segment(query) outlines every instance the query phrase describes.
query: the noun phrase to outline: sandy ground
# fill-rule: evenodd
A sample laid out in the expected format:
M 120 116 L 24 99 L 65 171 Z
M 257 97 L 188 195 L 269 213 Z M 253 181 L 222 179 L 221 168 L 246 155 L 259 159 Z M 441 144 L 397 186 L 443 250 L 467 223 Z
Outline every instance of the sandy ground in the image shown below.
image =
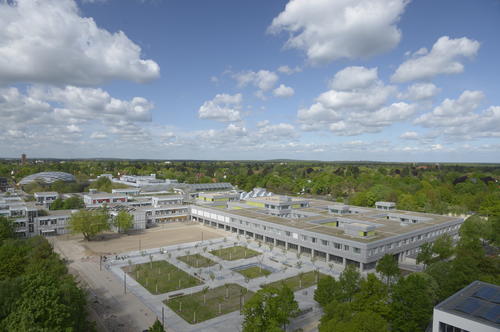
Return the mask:
M 99 255 L 111 255 L 139 249 L 139 240 L 142 249 L 155 248 L 201 240 L 202 234 L 204 240 L 223 237 L 228 234 L 214 229 L 208 229 L 196 224 L 173 223 L 164 226 L 155 228 L 138 234 L 130 235 L 123 235 L 107 234 L 100 240 L 86 242 L 79 236 L 62 236 L 50 238 L 55 250 L 69 262 L 69 271 L 74 274 L 84 287 L 88 289 L 89 295 L 89 309 L 91 319 L 95 320 L 99 331 L 117 331 L 132 332 L 143 331 L 153 324 L 156 318 L 154 313 L 148 308 L 134 295 L 130 293 L 124 294 L 123 287 L 112 273 L 104 268 L 100 269 L 99 262 Z
M 121 235 L 114 233 L 103 235 L 103 240 L 84 241 L 82 237 L 80 243 L 87 251 L 88 255 L 114 255 L 125 252 L 155 248 L 171 245 L 193 242 L 203 240 L 209 240 L 215 238 L 219 238 L 227 235 L 227 233 L 195 224 L 177 223 L 171 223 L 147 230 L 143 232 L 129 235 Z

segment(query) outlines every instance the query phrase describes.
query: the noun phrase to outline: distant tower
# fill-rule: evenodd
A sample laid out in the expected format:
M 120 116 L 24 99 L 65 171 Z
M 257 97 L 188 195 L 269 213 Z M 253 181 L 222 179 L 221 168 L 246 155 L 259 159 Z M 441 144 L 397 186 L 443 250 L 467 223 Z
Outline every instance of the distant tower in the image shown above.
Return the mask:
M 24 165 L 26 164 L 27 159 L 26 154 L 23 153 L 21 156 L 21 164 Z

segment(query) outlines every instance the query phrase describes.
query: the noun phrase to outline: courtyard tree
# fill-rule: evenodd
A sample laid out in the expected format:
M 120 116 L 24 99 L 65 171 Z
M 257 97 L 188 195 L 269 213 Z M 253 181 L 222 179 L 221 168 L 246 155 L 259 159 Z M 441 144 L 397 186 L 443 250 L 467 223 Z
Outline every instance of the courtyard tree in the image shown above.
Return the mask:
M 68 223 L 70 229 L 73 234 L 81 233 L 88 242 L 96 235 L 104 231 L 109 230 L 109 216 L 108 212 L 106 208 L 101 208 L 96 210 L 81 210 L 74 213 L 71 216 Z
M 252 297 L 245 305 L 242 312 L 244 316 L 243 329 L 244 332 L 254 332 L 283 331 L 280 327 L 285 327 L 291 317 L 295 316 L 298 312 L 298 304 L 294 298 L 293 291 L 285 285 L 279 290 L 277 288 L 267 287 L 258 291 Z
M 118 230 L 118 232 L 126 232 L 132 228 L 133 228 L 134 222 L 134 218 L 131 214 L 124 210 L 120 210 L 116 216 L 113 220 L 114 225 Z
M 394 256 L 389 254 L 385 254 L 378 262 L 376 266 L 376 271 L 386 278 L 386 282 L 389 286 L 390 285 L 393 279 L 394 279 L 400 276 L 400 272 L 399 268 L 398 263 L 394 257 Z
M 416 263 L 418 264 L 423 263 L 425 267 L 432 263 L 433 259 L 433 252 L 432 243 L 428 242 L 430 243 L 424 243 L 424 244 L 420 246 L 420 250 L 417 255 L 416 259 Z
M 356 293 L 358 292 L 360 283 L 361 277 L 360 273 L 354 265 L 348 264 L 344 270 L 339 277 L 339 281 L 344 294 L 343 294 L 345 301 L 350 302 Z
M 163 332 L 165 331 L 163 326 L 159 320 L 157 318 L 154 323 L 147 331 L 150 332 Z

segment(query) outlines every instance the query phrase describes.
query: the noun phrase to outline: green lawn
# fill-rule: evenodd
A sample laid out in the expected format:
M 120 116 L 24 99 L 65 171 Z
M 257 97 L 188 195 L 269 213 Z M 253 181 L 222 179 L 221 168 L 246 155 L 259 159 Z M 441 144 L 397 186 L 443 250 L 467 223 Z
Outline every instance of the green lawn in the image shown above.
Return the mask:
M 228 290 L 224 285 L 213 289 L 209 289 L 206 294 L 206 301 L 204 300 L 204 296 L 202 291 L 188 295 L 178 297 L 164 301 L 164 303 L 190 324 L 198 323 L 209 319 L 235 311 L 240 309 L 241 291 L 244 288 L 236 284 L 228 284 Z M 244 294 L 243 304 L 250 299 L 250 298 L 254 293 L 248 290 L 245 296 Z M 225 297 L 229 294 L 228 298 Z
M 337 224 L 337 222 L 329 222 L 327 223 L 323 223 L 322 225 L 337 227 L 338 227 Z
M 235 270 L 235 272 L 239 273 L 246 277 L 247 278 L 252 279 L 257 278 L 262 276 L 266 276 L 272 273 L 272 272 L 263 268 L 259 268 L 258 266 L 253 266 L 251 267 L 239 270 Z
M 200 268 L 202 268 L 212 266 L 216 264 L 217 263 L 210 259 L 199 254 L 192 254 L 194 255 L 189 255 L 177 257 L 177 259 L 193 267 Z
M 299 275 L 284 279 L 268 284 L 261 286 L 264 287 L 270 286 L 273 287 L 280 288 L 283 282 L 295 292 L 296 291 L 302 289 L 307 288 L 316 284 L 316 274 L 314 270 L 309 272 L 303 273 L 302 281 L 300 281 Z M 328 276 L 319 272 L 319 277 L 320 279 Z
M 261 255 L 261 253 L 244 247 L 242 246 L 235 246 L 233 247 L 232 247 L 220 249 L 210 251 L 210 253 L 214 255 L 219 257 L 224 260 L 235 260 L 254 257 L 260 255 Z
M 125 267 L 125 271 L 152 294 L 159 294 L 191 287 L 202 284 L 200 280 L 179 269 L 165 261 L 153 261 L 151 265 L 151 262 Z

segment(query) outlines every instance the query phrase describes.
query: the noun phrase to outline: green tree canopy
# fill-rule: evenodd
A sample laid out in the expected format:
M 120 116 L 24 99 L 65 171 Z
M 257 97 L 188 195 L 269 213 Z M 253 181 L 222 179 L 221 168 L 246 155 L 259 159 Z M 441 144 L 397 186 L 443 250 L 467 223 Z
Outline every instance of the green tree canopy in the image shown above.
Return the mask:
M 391 311 L 391 321 L 392 331 L 403 332 L 424 331 L 431 318 L 434 305 L 437 298 L 436 294 L 437 286 L 434 280 L 428 275 L 421 273 L 413 273 L 404 278 L 400 278 L 397 283 L 393 286 L 392 295 L 392 301 L 390 305 Z
M 14 226 L 13 222 L 9 218 L 2 216 L 0 216 L 0 243 L 1 245 L 2 241 L 14 237 Z
M 148 330 L 150 332 L 163 332 L 165 331 L 163 326 L 159 320 L 157 318 L 154 323 Z
M 294 298 L 293 291 L 287 286 L 283 284 L 280 289 L 270 287 L 266 287 L 255 293 L 249 301 L 245 305 L 242 311 L 244 316 L 243 329 L 244 332 L 261 332 L 274 331 L 272 332 L 282 331 L 281 326 L 285 328 L 290 318 L 298 313 L 298 304 Z
M 398 263 L 394 256 L 389 254 L 385 254 L 378 262 L 376 266 L 376 271 L 386 278 L 386 282 L 389 286 L 390 285 L 393 279 L 399 277 L 400 273 Z
M 114 219 L 113 222 L 115 227 L 117 227 L 119 232 L 126 232 L 133 227 L 134 223 L 134 218 L 131 214 L 124 210 L 121 210 Z
M 89 241 L 96 235 L 104 231 L 109 229 L 109 216 L 108 212 L 106 208 L 101 208 L 97 210 L 81 210 L 74 213 L 71 216 L 68 223 L 72 233 L 76 234 L 81 233 L 85 239 Z

